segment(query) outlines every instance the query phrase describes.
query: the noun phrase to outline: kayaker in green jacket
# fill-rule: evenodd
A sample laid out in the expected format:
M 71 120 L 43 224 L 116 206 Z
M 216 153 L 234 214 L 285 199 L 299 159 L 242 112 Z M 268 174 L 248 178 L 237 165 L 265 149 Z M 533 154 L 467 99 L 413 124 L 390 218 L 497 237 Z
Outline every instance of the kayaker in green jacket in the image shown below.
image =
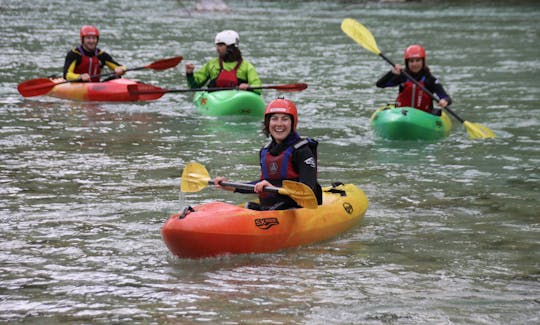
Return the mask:
M 242 54 L 239 48 L 239 37 L 238 33 L 232 30 L 224 30 L 216 35 L 215 39 L 216 49 L 218 57 L 211 60 L 194 73 L 195 67 L 193 63 L 186 63 L 185 70 L 189 88 L 200 88 L 206 85 L 210 88 L 223 87 L 237 87 L 242 90 L 246 90 L 250 87 L 260 87 L 262 84 L 254 67 L 249 61 L 243 59 Z M 261 89 L 251 90 L 261 95 Z
M 63 77 L 67 80 L 78 80 L 86 82 L 92 81 L 99 82 L 100 80 L 99 76 L 91 78 L 91 76 L 95 76 L 101 73 L 102 66 L 106 66 L 115 73 L 115 77 L 119 77 L 125 73 L 126 67 L 115 61 L 108 53 L 96 48 L 99 41 L 99 31 L 95 26 L 85 25 L 80 30 L 80 39 L 81 43 L 78 47 L 74 48 L 68 52 L 65 59 Z
M 399 93 L 395 103 L 396 107 L 412 107 L 437 115 L 441 115 L 441 110 L 433 108 L 433 99 L 404 75 L 401 72 L 403 68 L 399 63 L 376 82 L 376 86 L 382 88 L 399 86 Z M 406 72 L 417 81 L 424 86 L 431 92 L 439 97 L 438 105 L 444 108 L 453 102 L 438 79 L 432 75 L 429 68 L 426 63 L 426 53 L 424 48 L 419 45 L 411 45 L 405 51 L 404 55 Z

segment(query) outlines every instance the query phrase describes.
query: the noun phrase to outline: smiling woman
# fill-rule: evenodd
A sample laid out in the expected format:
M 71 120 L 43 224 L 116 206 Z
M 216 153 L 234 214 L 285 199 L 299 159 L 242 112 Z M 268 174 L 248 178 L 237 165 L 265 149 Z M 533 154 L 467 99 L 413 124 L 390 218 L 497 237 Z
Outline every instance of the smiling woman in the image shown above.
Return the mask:
M 291 128 L 293 124 L 291 116 L 287 114 L 281 113 L 276 113 L 271 116 L 269 120 L 268 127 L 269 132 L 274 140 L 279 144 L 283 142 L 289 134 L 291 132 Z
M 260 210 L 281 210 L 300 207 L 291 197 L 275 193 L 264 192 L 264 187 L 281 187 L 284 180 L 290 180 L 300 182 L 310 187 L 317 199 L 318 204 L 322 204 L 322 191 L 317 179 L 317 148 L 318 142 L 309 138 L 302 139 L 296 131 L 298 124 L 298 114 L 296 106 L 292 101 L 280 97 L 270 102 L 265 109 L 263 133 L 272 140 L 260 150 L 261 179 L 255 182 L 254 190 L 259 196 L 260 204 L 250 206 L 250 208 Z M 214 179 L 216 186 L 224 189 L 238 192 L 249 193 L 237 188 L 222 186 L 222 182 L 227 180 L 223 177 L 218 177 Z

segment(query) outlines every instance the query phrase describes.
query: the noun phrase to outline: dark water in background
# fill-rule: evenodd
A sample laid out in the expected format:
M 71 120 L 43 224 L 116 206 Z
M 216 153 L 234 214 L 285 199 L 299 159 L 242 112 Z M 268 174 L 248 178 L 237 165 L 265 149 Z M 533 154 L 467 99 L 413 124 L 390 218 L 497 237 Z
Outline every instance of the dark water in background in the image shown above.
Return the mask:
M 192 1 L 84 1 L 84 11 L 71 1 L 4 1 L 0 4 L 2 50 L 0 60 L 0 321 L 30 323 L 180 323 L 435 324 L 528 324 L 540 322 L 539 247 L 540 140 L 539 127 L 539 5 L 535 2 L 499 2 L 359 3 L 226 1 L 232 12 L 194 12 Z M 336 180 L 358 184 L 371 199 L 368 211 L 360 226 L 327 242 L 275 253 L 191 261 L 172 257 L 160 238 L 160 227 L 169 215 L 187 205 L 219 199 L 238 203 L 245 197 L 211 189 L 183 196 L 178 189 L 180 172 L 187 161 L 199 161 L 214 175 L 226 175 L 233 180 L 252 180 L 258 176 L 257 151 L 265 141 L 257 123 L 223 121 L 193 114 L 190 94 L 168 94 L 150 103 L 77 103 L 44 97 L 22 98 L 15 89 L 19 82 L 60 72 L 67 49 L 77 44 L 79 27 L 90 22 L 100 27 L 101 46 L 130 68 L 179 54 L 199 67 L 214 55 L 213 38 L 222 28 L 239 30 L 243 55 L 253 62 L 265 84 L 305 82 L 311 86 L 304 92 L 286 94 L 299 105 L 301 134 L 319 139 L 320 182 L 326 184 Z M 454 110 L 467 120 L 489 126 L 499 137 L 489 140 L 471 140 L 457 121 L 449 138 L 437 143 L 390 142 L 375 138 L 368 125 L 372 110 L 394 98 L 396 90 L 375 89 L 374 83 L 389 67 L 384 61 L 354 43 L 339 30 L 342 18 L 355 18 L 371 30 L 381 51 L 398 63 L 407 44 L 420 42 L 427 48 L 429 65 L 455 99 Z M 128 77 L 168 88 L 184 88 L 183 67 L 160 72 L 129 72 Z M 266 102 L 278 96 L 277 92 L 265 91 Z

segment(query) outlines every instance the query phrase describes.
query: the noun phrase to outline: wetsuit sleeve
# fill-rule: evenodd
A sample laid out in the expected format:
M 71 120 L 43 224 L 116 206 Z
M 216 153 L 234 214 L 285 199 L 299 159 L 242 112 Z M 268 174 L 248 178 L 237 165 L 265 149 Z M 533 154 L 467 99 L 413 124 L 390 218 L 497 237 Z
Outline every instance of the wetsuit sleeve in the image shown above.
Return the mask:
M 63 75 L 64 79 L 69 80 L 74 80 L 79 79 L 80 75 L 74 72 L 76 66 L 80 60 L 81 56 L 77 53 L 73 49 L 68 52 L 66 56 L 63 71 Z
M 196 88 L 200 88 L 196 81 L 193 73 L 186 73 L 186 78 L 188 86 L 191 89 Z
M 448 103 L 449 106 L 452 102 L 452 100 L 445 90 L 444 88 L 438 79 L 433 76 L 432 75 L 430 79 L 429 77 L 429 85 L 430 87 L 428 88 L 431 92 L 435 94 L 441 99 L 445 99 Z
M 393 71 L 390 71 L 384 75 L 376 82 L 376 86 L 380 88 L 393 87 L 397 86 L 403 82 L 403 77 L 400 75 L 396 75 L 391 72 Z
M 313 191 L 316 196 L 319 203 L 320 204 L 322 200 L 322 194 L 320 188 L 320 186 L 317 181 L 317 158 L 308 145 L 304 145 L 296 150 L 294 154 L 294 158 L 293 162 L 299 174 L 299 182 L 303 183 L 309 186 Z
M 186 74 L 187 82 L 189 87 L 193 89 L 194 88 L 200 88 L 204 86 L 208 81 L 211 77 L 211 66 L 210 62 L 209 62 L 204 65 L 197 71 L 196 71 L 192 74 Z
M 107 52 L 101 51 L 98 55 L 98 59 L 100 60 L 101 64 L 107 66 L 110 70 L 114 71 L 117 67 L 122 66 L 122 65 L 113 59 Z

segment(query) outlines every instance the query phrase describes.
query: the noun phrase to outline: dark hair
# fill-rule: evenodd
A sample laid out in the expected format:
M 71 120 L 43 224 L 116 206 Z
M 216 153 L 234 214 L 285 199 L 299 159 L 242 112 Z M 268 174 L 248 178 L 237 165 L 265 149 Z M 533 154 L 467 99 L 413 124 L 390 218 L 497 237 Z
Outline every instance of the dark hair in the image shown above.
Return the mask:
M 222 58 L 224 62 L 235 62 L 241 60 L 242 60 L 242 54 L 239 48 L 234 45 L 228 45 L 226 54 L 223 55 Z
M 262 123 L 262 131 L 265 136 L 268 137 L 270 136 L 269 125 L 269 121 L 272 114 L 269 114 L 264 116 L 264 120 Z

